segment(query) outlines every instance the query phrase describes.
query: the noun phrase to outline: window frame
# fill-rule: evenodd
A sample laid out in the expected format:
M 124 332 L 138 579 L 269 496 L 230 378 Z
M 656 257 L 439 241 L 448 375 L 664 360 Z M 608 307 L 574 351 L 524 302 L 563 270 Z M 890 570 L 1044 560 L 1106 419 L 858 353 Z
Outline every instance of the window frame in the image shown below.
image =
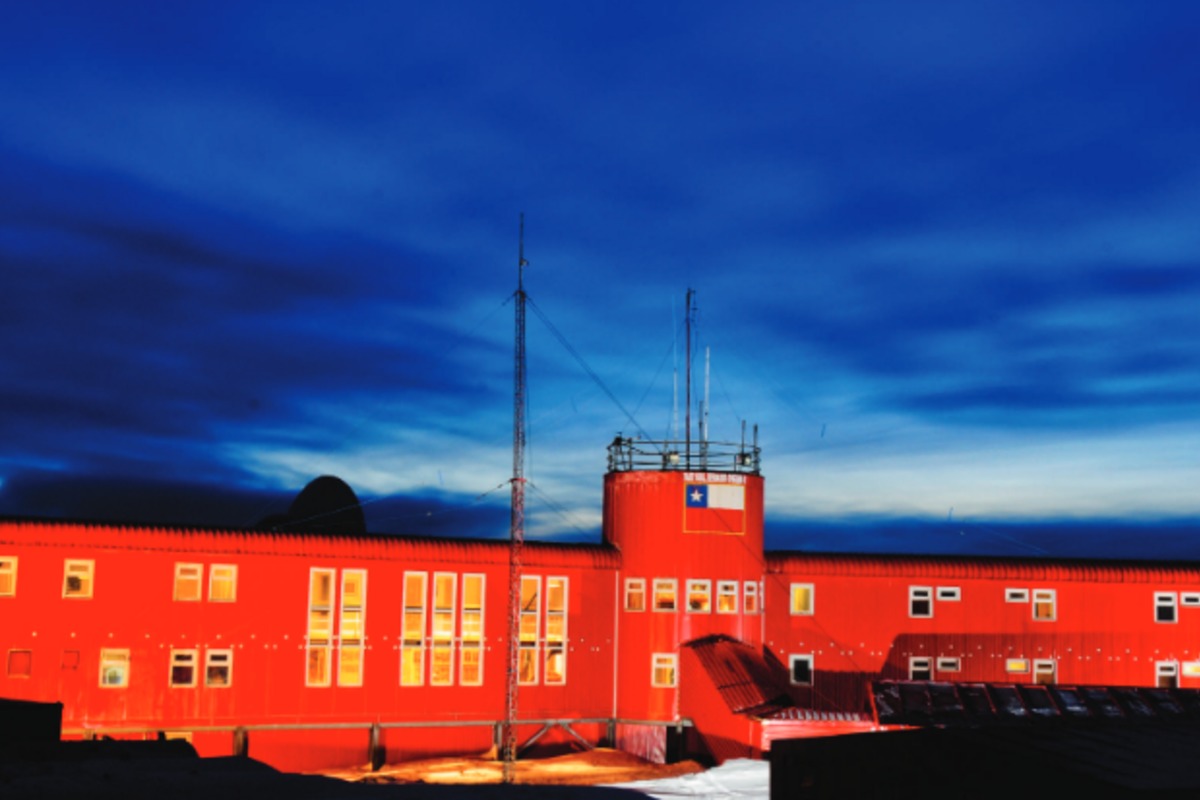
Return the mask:
M 956 586 L 949 586 L 947 587 L 937 587 L 935 591 L 935 600 L 942 602 L 961 602 L 961 588 Z
M 428 571 L 408 570 L 403 573 L 401 593 L 402 613 L 401 617 L 399 685 L 403 687 L 424 686 L 426 682 L 425 654 L 428 625 L 428 612 L 429 576 Z M 417 674 L 415 680 L 406 680 L 406 662 L 410 660 L 414 660 Z M 416 597 L 410 597 L 410 579 L 419 581 L 419 591 L 415 591 Z M 410 628 L 410 617 L 417 613 L 419 621 L 414 632 Z M 409 602 L 414 599 L 419 600 L 419 605 Z
M 813 616 L 815 612 L 815 583 L 794 582 L 789 584 L 789 610 L 791 616 Z M 797 602 L 802 599 L 807 602 Z
M 712 614 L 712 581 L 708 579 L 694 579 L 688 578 L 686 582 L 685 602 L 687 614 Z M 693 597 L 699 601 L 698 607 L 693 607 Z
M 912 681 L 919 680 L 929 681 L 933 680 L 934 674 L 934 658 L 930 656 L 910 656 L 908 666 L 908 680 Z M 915 677 L 918 672 L 924 672 L 929 677 L 923 678 Z
M 1174 592 L 1154 592 L 1154 620 L 1156 624 L 1176 624 L 1178 621 L 1178 595 Z M 1162 611 L 1169 609 L 1169 619 L 1162 618 Z
M 653 592 L 651 597 L 652 609 L 654 613 L 678 613 L 678 581 L 674 578 L 654 578 L 652 585 Z M 660 606 L 660 596 L 667 597 L 667 589 L 669 592 L 670 604 Z
M 198 650 L 194 648 L 182 648 L 178 649 L 172 648 L 169 653 L 168 664 L 168 688 L 196 688 L 199 670 L 198 657 Z M 183 669 L 190 669 L 190 681 L 185 682 L 176 680 L 175 673 L 176 668 Z
M 761 608 L 759 588 L 757 581 L 743 581 L 743 594 L 742 603 L 743 613 L 747 615 L 756 615 L 761 613 Z
M 338 629 L 337 686 L 362 687 L 364 678 L 365 631 L 368 579 L 367 570 L 362 568 L 348 568 L 342 570 L 339 588 Z M 357 591 L 353 591 L 353 584 L 357 580 Z M 346 635 L 349 627 L 350 635 Z
M 542 622 L 544 587 L 541 575 L 522 575 L 519 594 L 518 657 L 518 685 L 531 686 L 541 683 L 541 641 L 543 633 Z M 524 598 L 526 593 L 525 586 L 527 581 L 536 585 L 533 608 L 527 608 Z M 532 635 L 526 630 L 525 620 L 532 620 L 533 624 Z
M 0 556 L 0 598 L 16 597 L 19 560 L 18 556 Z
M 1155 686 L 1158 688 L 1178 688 L 1181 674 L 1180 665 L 1178 660 L 1169 660 L 1155 661 Z M 1162 681 L 1165 678 L 1169 679 L 1169 683 L 1164 686 Z
M 199 602 L 203 601 L 204 580 L 203 576 L 205 564 L 193 562 L 175 562 L 174 567 L 173 589 L 172 598 L 173 602 Z M 186 583 L 194 584 L 193 596 L 185 596 L 180 587 Z M 184 575 L 189 571 L 194 571 L 195 575 Z
M 1031 619 L 1040 622 L 1052 622 L 1057 620 L 1057 589 L 1042 589 L 1033 589 L 1031 593 Z M 1041 610 L 1048 606 L 1050 615 L 1046 616 L 1038 614 Z
M 934 594 L 933 587 L 929 586 L 909 585 L 908 590 L 908 617 L 914 619 L 925 619 L 934 617 Z M 926 603 L 926 613 L 920 613 L 917 609 L 919 603 Z
M 1005 603 L 1020 604 L 1030 602 L 1030 597 L 1029 590 L 1025 588 L 1005 588 Z
M 643 613 L 646 609 L 646 582 L 645 578 L 626 578 L 624 584 L 624 599 L 623 610 L 632 613 Z M 640 597 L 640 602 L 636 605 L 630 601 L 636 597 Z
M 1029 658 L 1019 657 L 1005 658 L 1005 670 L 1006 674 L 1030 674 L 1032 667 L 1032 662 Z
M 233 678 L 233 648 L 216 648 L 206 650 L 204 665 L 204 688 L 224 689 L 232 686 Z M 224 670 L 227 680 L 223 683 L 214 683 L 211 673 L 215 669 Z M 218 663 L 224 658 L 224 664 Z
M 961 657 L 940 656 L 936 658 L 935 666 L 938 673 L 956 673 L 961 671 Z
M 717 614 L 739 614 L 739 585 L 737 580 L 717 580 L 714 609 Z
M 1031 679 L 1035 684 L 1042 685 L 1052 685 L 1058 682 L 1058 665 L 1056 659 L 1033 659 L 1031 666 Z M 1043 684 L 1040 678 L 1048 675 L 1050 679 L 1049 684 Z
M 127 648 L 101 648 L 99 659 L 98 684 L 101 689 L 124 689 L 129 687 L 131 668 L 131 651 Z M 108 682 L 105 677 L 110 674 L 119 674 L 119 680 L 115 682 Z
M 95 576 L 95 559 L 64 559 L 63 599 L 90 599 L 94 598 Z M 70 580 L 72 576 L 72 567 L 82 567 L 86 567 L 85 577 L 80 579 L 87 582 L 85 588 L 78 591 L 70 591 Z
M 1200 607 L 1200 592 L 1179 592 L 1179 603 L 1180 607 Z
M 305 687 L 328 688 L 333 682 L 333 659 L 332 655 L 337 594 L 337 569 L 327 567 L 310 567 L 308 583 L 309 588 L 306 616 L 305 657 Z M 314 620 L 320 620 L 323 611 L 324 626 L 314 624 Z M 323 598 L 317 596 L 321 593 L 328 595 Z M 323 603 L 317 603 L 319 599 L 324 599 Z
M 483 664 L 486 598 L 486 575 L 482 573 L 465 573 L 462 577 L 462 590 L 460 600 L 460 631 L 459 676 L 460 686 L 481 686 L 483 682 Z M 475 590 L 468 591 L 468 582 L 478 582 L 478 608 L 473 604 L 468 605 L 468 598 Z M 467 619 L 478 615 L 478 630 L 476 634 L 474 623 L 468 633 Z M 468 666 L 468 653 L 474 657 L 474 663 Z
M 5 676 L 10 679 L 23 680 L 29 680 L 32 676 L 32 670 L 33 650 L 29 648 L 12 648 L 7 651 L 5 667 Z M 23 662 L 27 669 L 25 672 L 14 671 L 14 665 L 19 665 Z
M 678 684 L 678 653 L 652 653 L 651 676 L 651 687 L 656 688 L 676 688 Z M 669 670 L 669 681 L 659 681 L 660 670 Z
M 561 686 L 567 684 L 567 662 L 569 595 L 569 578 L 565 576 L 545 576 L 545 622 L 543 635 L 542 672 L 543 685 Z M 551 587 L 553 583 L 561 583 L 561 609 L 558 603 L 552 602 L 554 595 Z M 560 660 L 560 669 L 553 673 L 550 668 L 556 654 Z M 561 627 L 557 638 L 552 638 L 552 627 Z M 555 619 L 560 620 L 557 626 L 550 624 Z
M 236 564 L 214 564 L 209 565 L 208 602 L 225 603 L 234 603 L 237 599 L 238 567 Z M 228 597 L 218 596 L 217 585 L 225 585 L 229 587 Z
M 815 681 L 814 654 L 810 653 L 804 654 L 789 654 L 788 661 L 788 675 L 790 685 L 797 686 L 810 687 L 814 685 Z M 808 676 L 807 681 L 797 680 L 796 673 L 796 665 L 801 663 L 805 664 Z

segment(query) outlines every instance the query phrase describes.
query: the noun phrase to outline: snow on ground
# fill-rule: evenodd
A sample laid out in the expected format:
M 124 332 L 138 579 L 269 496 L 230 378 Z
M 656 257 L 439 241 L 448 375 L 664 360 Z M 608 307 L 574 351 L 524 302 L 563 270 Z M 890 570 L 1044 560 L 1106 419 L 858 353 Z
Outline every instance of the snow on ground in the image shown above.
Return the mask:
M 685 797 L 712 800 L 736 799 L 765 800 L 769 797 L 769 765 L 765 760 L 735 759 L 706 771 L 669 778 L 639 781 L 609 785 L 615 788 L 630 789 L 644 793 L 652 797 L 665 799 Z

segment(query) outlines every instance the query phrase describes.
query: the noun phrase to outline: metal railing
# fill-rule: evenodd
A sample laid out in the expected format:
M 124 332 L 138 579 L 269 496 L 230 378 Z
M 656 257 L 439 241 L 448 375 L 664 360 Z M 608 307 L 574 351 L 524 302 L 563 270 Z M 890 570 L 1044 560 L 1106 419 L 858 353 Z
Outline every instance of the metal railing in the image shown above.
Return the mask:
M 613 472 L 643 470 L 724 472 L 747 474 L 760 474 L 761 449 L 755 444 L 728 442 L 635 439 L 617 436 L 608 447 L 608 471 Z

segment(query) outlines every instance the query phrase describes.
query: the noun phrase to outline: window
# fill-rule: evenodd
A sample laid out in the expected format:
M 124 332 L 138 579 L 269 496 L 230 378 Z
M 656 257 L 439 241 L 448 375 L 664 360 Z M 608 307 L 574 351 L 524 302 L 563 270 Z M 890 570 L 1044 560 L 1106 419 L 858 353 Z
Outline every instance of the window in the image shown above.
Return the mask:
M 1049 589 L 1034 589 L 1033 594 L 1032 619 L 1039 621 L 1054 621 L 1056 618 L 1056 591 Z
M 1180 594 L 1180 605 L 1186 607 L 1200 607 L 1200 592 L 1184 592 Z
M 232 679 L 232 650 L 227 649 L 211 650 L 206 652 L 205 673 L 205 687 L 227 687 L 231 685 Z
M 363 679 L 362 665 L 365 630 L 366 571 L 359 569 L 346 569 L 342 574 L 339 626 L 338 682 L 339 686 L 361 686 Z
M 928 587 L 909 586 L 909 617 L 914 618 L 927 618 L 933 616 L 932 588 Z
M 673 579 L 654 579 L 653 585 L 654 601 L 654 611 L 676 611 L 676 581 Z
M 1178 664 L 1174 661 L 1160 661 L 1156 663 L 1156 686 L 1160 688 L 1167 688 L 1169 689 L 1178 688 Z
M 735 581 L 719 581 L 717 585 L 717 613 L 728 614 L 736 614 L 738 610 L 738 583 Z
M 938 657 L 936 664 L 938 672 L 959 672 L 961 668 L 961 660 L 957 657 Z
M 451 573 L 434 573 L 430 674 L 430 685 L 444 686 L 453 684 L 453 647 L 455 631 L 456 575 Z
M 210 569 L 209 602 L 236 602 L 237 577 L 237 565 L 213 564 Z
M 810 654 L 805 654 L 801 655 L 789 655 L 789 667 L 790 681 L 792 685 L 805 686 L 813 686 L 813 665 L 814 657 Z
M 331 682 L 332 617 L 333 591 L 335 569 L 313 568 L 310 571 L 310 582 L 307 639 L 307 663 L 306 686 L 329 686 Z
M 81 660 L 81 653 L 77 650 L 62 650 L 61 669 L 65 671 L 74 671 L 78 670 Z
M 1155 593 L 1154 597 L 1155 603 L 1155 621 L 1162 623 L 1173 623 L 1177 621 L 1176 595 L 1169 592 L 1167 593 Z
M 183 602 L 196 602 L 201 601 L 203 565 L 194 563 L 175 563 L 173 600 Z
M 1051 659 L 1038 659 L 1033 661 L 1033 678 L 1035 684 L 1049 685 L 1056 683 L 1056 662 Z
M 17 565 L 17 557 L 0 557 L 0 597 L 13 597 L 16 593 Z
M 1192 661 L 1190 662 L 1184 662 L 1181 666 L 1183 676 L 1191 678 L 1200 678 L 1200 661 Z
M 1030 663 L 1028 659 L 1018 658 L 1011 658 L 1006 660 L 1005 665 L 1006 672 L 1011 673 L 1028 673 L 1030 670 Z
M 711 580 L 687 580 L 687 609 L 689 613 L 711 613 Z
M 27 678 L 31 677 L 32 669 L 32 651 L 24 649 L 8 650 L 6 670 L 8 678 Z
M 566 577 L 546 577 L 546 611 L 545 660 L 544 683 L 549 684 L 564 684 L 566 680 L 565 669 L 567 609 L 567 593 L 568 581 Z
M 743 583 L 743 606 L 745 614 L 758 614 L 760 610 L 758 584 L 750 580 Z
M 169 684 L 173 687 L 195 687 L 196 681 L 197 650 L 192 649 L 186 650 L 172 650 L 170 654 L 170 661 Z
M 668 653 L 654 653 L 652 657 L 652 686 L 668 688 L 676 686 L 677 660 L 677 655 Z
M 406 572 L 404 576 L 403 595 L 404 613 L 402 625 L 401 664 L 400 682 L 402 686 L 415 686 L 424 684 L 424 638 L 426 607 L 426 590 L 427 574 L 423 572 Z
M 909 662 L 909 679 L 916 681 L 927 681 L 932 680 L 932 659 L 928 657 L 910 657 Z
M 459 672 L 461 685 L 477 686 L 482 685 L 482 647 L 484 624 L 484 598 L 485 576 L 481 574 L 468 574 L 463 576 L 461 627 L 460 667 Z
M 812 615 L 814 611 L 814 585 L 810 583 L 793 583 L 790 587 L 790 614 L 795 615 Z
M 518 683 L 523 684 L 536 684 L 538 680 L 538 650 L 541 578 L 536 576 L 523 576 L 521 580 L 518 655 Z
M 130 651 L 126 649 L 101 649 L 100 656 L 99 685 L 103 688 L 120 688 L 127 687 L 129 681 Z
M 1029 594 L 1027 589 L 1007 588 L 1005 591 L 1005 603 L 1025 603 L 1029 602 Z
M 63 597 L 68 598 L 80 598 L 84 599 L 91 598 L 93 594 L 94 572 L 94 560 L 73 560 L 67 559 L 64 565 L 64 574 Z
M 641 578 L 630 578 L 625 580 L 625 596 L 624 607 L 625 611 L 634 612 L 641 612 L 645 610 L 645 579 Z
M 953 602 L 961 601 L 961 591 L 959 587 L 938 587 L 936 591 L 936 597 L 938 601 Z

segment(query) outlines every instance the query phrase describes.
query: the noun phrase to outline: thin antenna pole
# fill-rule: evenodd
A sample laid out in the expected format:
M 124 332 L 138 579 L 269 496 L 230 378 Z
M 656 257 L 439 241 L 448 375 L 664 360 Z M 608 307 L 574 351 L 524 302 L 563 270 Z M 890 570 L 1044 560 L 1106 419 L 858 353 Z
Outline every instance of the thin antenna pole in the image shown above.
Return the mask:
M 692 369 L 692 331 L 694 300 L 694 289 L 688 288 L 686 295 L 686 400 L 685 423 L 685 455 L 687 467 L 691 468 L 691 399 L 692 379 L 691 375 Z
M 516 292 L 514 378 L 513 462 L 510 530 L 510 573 L 508 607 L 509 630 L 505 720 L 502 749 L 504 783 L 512 783 L 517 750 L 517 701 L 519 678 L 519 622 L 522 548 L 524 543 L 525 439 L 526 368 L 525 340 L 526 336 L 526 296 L 523 286 L 523 272 L 527 262 L 523 253 L 524 213 L 520 214 L 518 266 L 518 287 Z

